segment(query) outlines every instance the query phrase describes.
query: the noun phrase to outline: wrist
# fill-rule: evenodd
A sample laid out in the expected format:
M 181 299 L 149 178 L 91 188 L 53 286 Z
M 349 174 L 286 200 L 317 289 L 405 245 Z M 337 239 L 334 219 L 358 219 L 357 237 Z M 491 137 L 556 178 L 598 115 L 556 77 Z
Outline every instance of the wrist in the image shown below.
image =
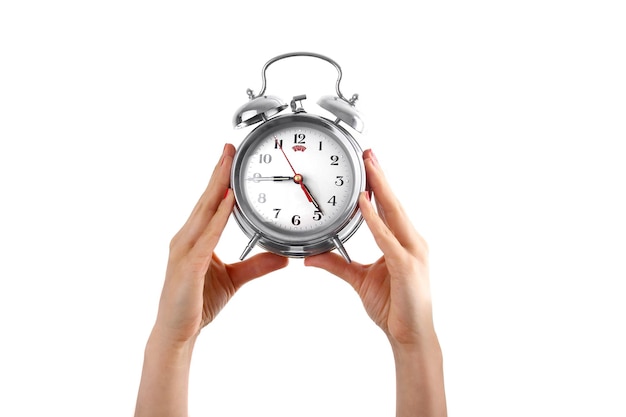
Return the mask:
M 434 345 L 438 345 L 438 341 L 434 325 L 431 308 L 422 307 L 422 309 L 412 314 L 407 318 L 389 320 L 387 326 L 384 331 L 393 349 L 415 349 L 426 348 Z
M 427 357 L 431 359 L 440 359 L 442 356 L 440 345 L 434 329 L 430 330 L 432 331 L 422 332 L 413 342 L 401 342 L 388 334 L 388 337 L 395 359 L 410 359 L 418 357 Z
M 142 377 L 136 407 L 135 416 L 187 416 L 187 402 L 190 364 L 195 338 L 185 342 L 178 342 L 162 333 L 155 326 L 146 345 Z
M 145 356 L 158 357 L 162 361 L 173 364 L 185 364 L 188 366 L 190 363 L 193 350 L 195 344 L 196 336 L 188 340 L 181 341 L 171 337 L 167 333 L 162 331 L 155 325 L 150 335 L 145 350 Z
M 404 367 L 408 365 L 415 366 L 425 365 L 432 366 L 441 366 L 443 361 L 443 355 L 438 341 L 436 338 L 433 340 L 410 345 L 404 344 L 391 343 L 392 351 L 395 363 L 397 368 Z
M 442 417 L 447 415 L 444 383 L 443 376 L 443 358 L 439 343 L 434 332 L 431 336 L 423 338 L 420 343 L 404 344 L 392 342 L 396 374 L 396 415 L 401 417 L 408 416 L 415 416 Z

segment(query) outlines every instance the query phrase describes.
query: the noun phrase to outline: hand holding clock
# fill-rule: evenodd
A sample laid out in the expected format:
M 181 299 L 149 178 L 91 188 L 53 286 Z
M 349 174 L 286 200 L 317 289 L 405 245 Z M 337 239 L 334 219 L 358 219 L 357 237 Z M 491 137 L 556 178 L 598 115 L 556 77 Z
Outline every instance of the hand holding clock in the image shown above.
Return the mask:
M 428 249 L 425 240 L 417 233 L 386 180 L 379 164 L 371 150 L 366 150 L 363 155 L 368 182 L 376 200 L 378 213 L 374 210 L 367 192 L 361 193 L 359 203 L 362 214 L 384 256 L 372 264 L 364 265 L 357 262 L 348 263 L 341 256 L 330 252 L 307 258 L 304 265 L 319 267 L 336 275 L 348 282 L 358 293 L 369 316 L 386 334 L 391 344 L 396 364 L 397 394 L 397 416 L 447 416 L 444 388 L 441 351 L 433 324 L 428 269 Z
M 233 193 L 229 188 L 230 173 L 235 148 L 227 143 L 206 189 L 200 198 L 187 221 L 171 241 L 170 254 L 156 321 L 146 347 L 144 364 L 136 408 L 136 416 L 187 416 L 187 388 L 191 355 L 196 338 L 202 328 L 211 322 L 228 301 L 243 284 L 255 278 L 286 266 L 288 262 L 287 258 L 269 253 L 259 254 L 244 261 L 232 264 L 224 264 L 217 256 L 214 251 L 222 232 L 233 209 L 234 201 Z
M 188 220 L 171 241 L 170 254 L 156 327 L 169 337 L 179 342 L 187 341 L 198 333 L 202 327 L 211 322 L 235 292 L 246 282 L 287 265 L 287 259 L 267 253 L 258 255 L 246 261 L 233 264 L 225 264 L 215 255 L 214 250 L 233 208 L 234 200 L 232 192 L 229 188 L 229 176 L 235 148 L 228 143 L 224 148 L 222 157 L 215 169 L 206 190 L 193 210 Z
M 367 150 L 363 154 L 369 186 L 375 198 L 378 211 L 378 215 L 366 191 L 361 194 L 359 204 L 362 214 L 384 256 L 368 266 L 355 262 L 347 264 L 342 257 L 330 252 L 310 257 L 305 260 L 305 265 L 320 267 L 343 279 L 353 286 L 362 299 L 368 314 L 393 342 L 399 344 L 413 344 L 421 341 L 424 331 L 432 329 L 432 323 L 428 274 L 428 251 L 426 242 L 413 228 L 407 215 L 391 190 L 376 159 L 371 150 Z

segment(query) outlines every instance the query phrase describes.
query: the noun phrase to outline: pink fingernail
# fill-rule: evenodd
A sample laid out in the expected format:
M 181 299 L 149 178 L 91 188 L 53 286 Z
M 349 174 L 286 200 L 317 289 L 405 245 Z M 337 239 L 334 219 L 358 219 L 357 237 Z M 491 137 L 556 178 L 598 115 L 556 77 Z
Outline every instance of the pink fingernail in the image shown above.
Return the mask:
M 228 146 L 228 143 L 226 143 L 223 148 L 222 156 L 220 162 L 220 167 L 224 162 L 225 158 L 226 150 Z
M 364 159 L 370 159 L 376 166 L 380 166 L 379 165 L 377 158 L 374 153 L 372 149 L 366 149 L 368 150 L 364 151 Z
M 228 188 L 227 188 L 225 193 L 223 197 L 223 199 L 226 199 L 229 193 L 230 189 Z

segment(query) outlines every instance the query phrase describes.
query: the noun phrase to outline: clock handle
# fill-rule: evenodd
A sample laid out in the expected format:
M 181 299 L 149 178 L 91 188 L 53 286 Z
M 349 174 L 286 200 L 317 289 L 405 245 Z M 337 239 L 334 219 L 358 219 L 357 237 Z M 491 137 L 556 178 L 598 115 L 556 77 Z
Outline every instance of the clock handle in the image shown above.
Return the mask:
M 264 94 L 266 89 L 266 70 L 272 63 L 285 58 L 300 56 L 315 57 L 326 61 L 333 65 L 336 69 L 338 73 L 338 77 L 336 83 L 336 92 L 339 98 L 347 102 L 352 105 L 355 103 L 358 98 L 358 94 L 354 94 L 351 99 L 346 99 L 340 91 L 340 84 L 342 77 L 342 72 L 340 66 L 333 60 L 323 55 L 310 52 L 293 52 L 276 56 L 268 61 L 262 68 L 262 84 L 260 92 L 255 95 L 252 89 L 248 89 L 247 92 L 250 99 L 258 98 Z

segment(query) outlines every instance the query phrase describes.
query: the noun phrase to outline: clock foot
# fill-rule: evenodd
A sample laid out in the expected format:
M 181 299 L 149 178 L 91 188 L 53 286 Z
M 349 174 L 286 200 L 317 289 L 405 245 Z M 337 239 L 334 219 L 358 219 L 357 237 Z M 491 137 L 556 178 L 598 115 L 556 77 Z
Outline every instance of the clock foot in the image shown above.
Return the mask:
M 241 255 L 239 259 L 240 259 L 242 262 L 245 258 L 250 252 L 254 247 L 260 238 L 261 236 L 260 234 L 256 233 L 249 242 Z
M 338 236 L 333 236 L 332 240 L 336 247 L 338 251 L 348 263 L 351 263 L 351 260 L 346 250 Z

